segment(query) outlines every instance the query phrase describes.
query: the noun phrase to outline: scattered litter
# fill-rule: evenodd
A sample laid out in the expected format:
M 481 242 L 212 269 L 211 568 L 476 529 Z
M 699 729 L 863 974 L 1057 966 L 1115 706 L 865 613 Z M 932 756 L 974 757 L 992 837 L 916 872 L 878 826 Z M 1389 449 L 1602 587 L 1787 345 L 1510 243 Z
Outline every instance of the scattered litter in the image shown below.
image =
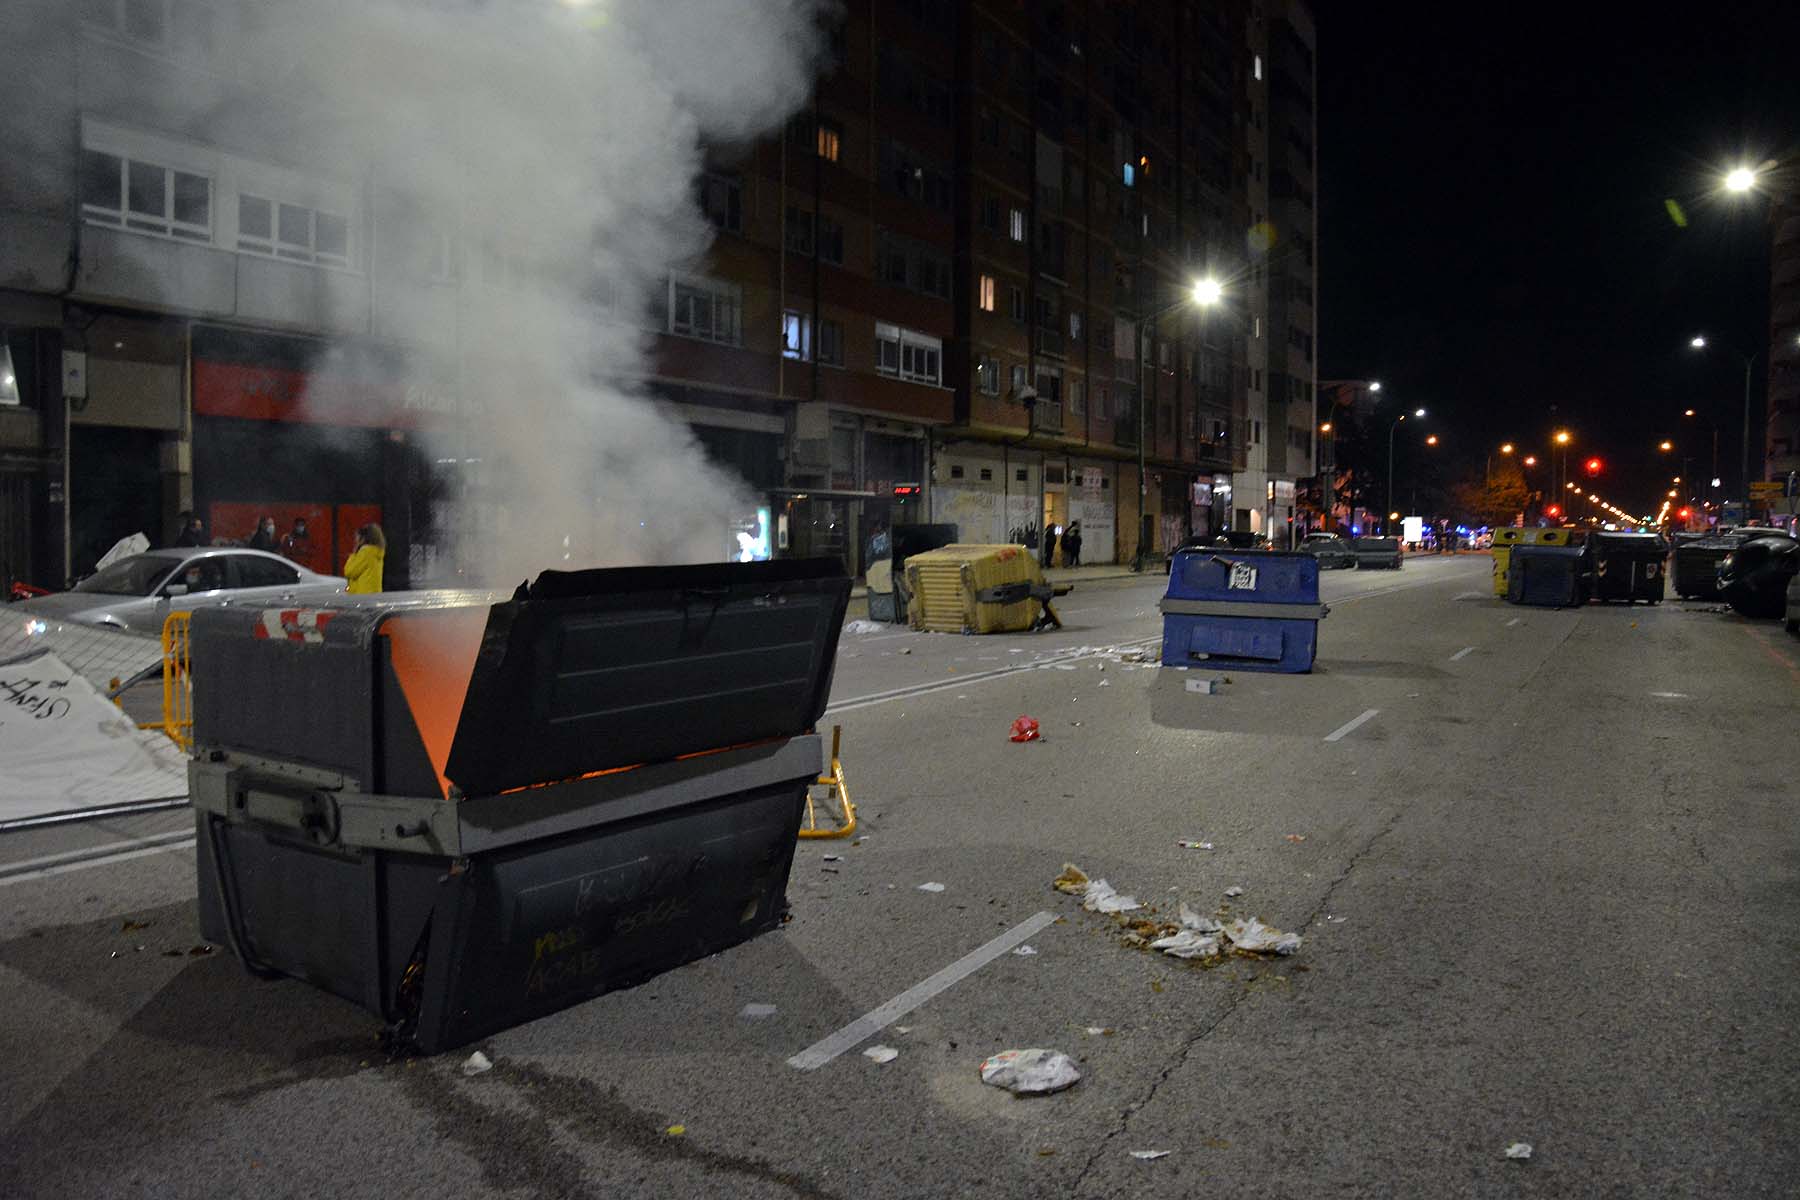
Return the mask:
M 885 1064 L 897 1058 L 899 1053 L 897 1049 L 884 1045 L 875 1045 L 863 1051 L 864 1056 L 879 1064 Z
M 462 1063 L 462 1073 L 466 1076 L 472 1076 L 481 1074 L 492 1069 L 494 1064 L 483 1052 L 476 1050 Z
M 1033 741 L 1039 739 L 1039 726 L 1036 720 L 1028 716 L 1019 716 L 1012 724 L 1008 740 L 1018 743 Z
M 1284 956 L 1291 955 L 1299 950 L 1302 940 L 1298 934 L 1285 932 L 1263 924 L 1255 918 L 1235 920 L 1225 928 L 1224 933 L 1236 948 L 1253 953 L 1270 952 Z
M 1014 654 L 1019 654 L 1025 652 L 1023 648 L 1009 648 L 1008 652 Z
M 139 921 L 127 918 L 122 921 L 120 932 L 128 932 L 137 931 L 149 928 L 152 922 L 148 921 Z
M 909 655 L 913 652 L 911 648 L 904 648 L 899 651 L 900 654 L 905 655 Z
M 203 943 L 190 948 L 187 953 L 189 957 L 203 957 L 212 955 L 216 950 L 215 946 Z
M 1243 895 L 1244 890 L 1241 886 L 1233 885 L 1225 890 L 1224 895 L 1233 898 Z
M 1111 1027 L 1091 1026 L 1087 1026 L 1084 1031 L 1090 1036 L 1112 1036 L 1115 1032 Z
M 1011 953 L 1015 956 L 1025 957 L 1038 955 L 1038 953 L 1035 948 L 1028 944 L 1024 944 L 1014 949 Z
M 1327 922 L 1332 923 L 1344 923 L 1348 918 L 1328 914 L 1326 917 Z
M 669 1126 L 665 1130 L 665 1134 L 669 1136 L 677 1137 L 685 1135 L 687 1127 L 683 1124 L 674 1124 Z
M 1121 895 L 1104 880 L 1094 880 L 1088 883 L 1083 894 L 1084 900 L 1083 907 L 1088 911 L 1110 914 L 1133 911 L 1142 907 L 1134 897 Z
M 1179 906 L 1178 917 L 1182 929 L 1204 933 L 1216 933 L 1222 930 L 1222 924 L 1214 918 L 1200 915 L 1184 903 Z
M 1178 840 L 1176 844 L 1181 848 L 1205 850 L 1211 851 L 1215 848 L 1213 843 L 1194 840 Z
M 910 1033 L 913 1027 L 909 1026 L 901 1026 L 897 1025 L 892 1027 L 895 1032 L 902 1035 L 905 1035 Z
M 842 633 L 856 635 L 878 633 L 884 631 L 884 626 L 871 620 L 858 619 L 847 622 L 843 627 Z
M 1136 1150 L 1130 1152 L 1133 1158 L 1146 1161 L 1157 1160 L 1167 1156 L 1172 1152 L 1165 1150 Z
M 940 882 L 927 882 L 917 885 L 917 890 L 933 893 L 940 893 L 944 891 L 946 886 Z
M 1149 948 L 1161 951 L 1170 956 L 1185 959 L 1215 957 L 1221 953 L 1221 940 L 1217 934 L 1205 934 L 1186 928 L 1174 934 L 1154 940 L 1149 943 Z
M 1110 681 L 1103 681 L 1105 680 L 1099 682 L 1098 687 L 1106 687 L 1110 686 Z
M 837 854 L 828 854 L 822 856 L 823 861 L 828 862 L 842 862 L 842 856 Z
M 752 1020 L 764 1019 L 775 1015 L 779 1009 L 774 1004 L 756 1003 L 745 1004 L 739 1015 L 741 1019 Z
M 1306 841 L 1306 835 L 1292 834 L 1288 834 L 1285 839 L 1291 843 L 1297 844 Z
M 981 1064 L 980 1073 L 984 1083 L 1011 1091 L 1016 1095 L 1053 1093 L 1070 1087 L 1081 1079 L 1080 1072 L 1065 1053 L 1047 1049 L 1034 1048 L 1003 1051 L 988 1058 Z
M 1516 1142 L 1508 1147 L 1505 1152 L 1505 1157 L 1514 1160 L 1529 1160 L 1533 1152 L 1533 1148 L 1530 1143 Z
M 823 865 L 820 870 L 825 873 L 841 873 L 841 869 L 837 866 L 833 865 Z
M 1194 678 L 1185 681 L 1185 690 L 1190 693 L 1210 695 L 1217 694 L 1220 686 L 1220 681 L 1213 678 Z
M 1061 874 L 1052 882 L 1054 888 L 1067 894 L 1083 895 L 1090 881 L 1080 868 L 1071 863 L 1064 863 Z

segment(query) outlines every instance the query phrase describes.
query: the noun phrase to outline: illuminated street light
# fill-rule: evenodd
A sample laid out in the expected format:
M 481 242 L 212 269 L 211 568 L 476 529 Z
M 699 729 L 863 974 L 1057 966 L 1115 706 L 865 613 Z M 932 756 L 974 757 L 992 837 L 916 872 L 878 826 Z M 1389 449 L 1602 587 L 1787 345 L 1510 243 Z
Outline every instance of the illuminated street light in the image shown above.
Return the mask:
M 1515 448 L 1513 444 L 1509 442 L 1501 445 L 1500 450 L 1501 454 L 1510 454 L 1514 453 Z
M 1691 408 L 1684 410 L 1683 416 L 1691 418 L 1696 416 L 1696 410 Z
M 1439 440 L 1438 435 L 1432 434 L 1425 439 L 1426 445 L 1435 446 L 1438 444 Z
M 1414 411 L 1413 416 L 1420 418 L 1423 418 L 1426 414 L 1426 408 L 1420 407 Z
M 1530 467 L 1537 465 L 1538 459 L 1534 456 L 1527 455 L 1522 461 L 1525 466 Z
M 1724 182 L 1726 189 L 1732 192 L 1741 193 L 1749 191 L 1755 186 L 1757 179 L 1756 171 L 1748 167 L 1740 166 L 1729 171 L 1725 177 Z
M 1554 436 L 1554 441 L 1559 445 L 1568 445 L 1572 439 L 1570 433 L 1565 430 L 1560 430 Z
M 1320 425 L 1320 433 L 1330 433 L 1333 427 L 1331 422 L 1326 422 Z
M 1206 306 L 1216 303 L 1222 298 L 1223 286 L 1217 279 L 1207 278 L 1195 282 L 1191 289 L 1191 295 L 1194 302 L 1199 305 Z
M 1671 452 L 1674 448 L 1672 441 L 1664 440 L 1659 445 L 1659 449 L 1664 452 Z
M 1379 393 L 1382 389 L 1382 385 L 1380 381 L 1371 381 L 1369 384 L 1369 391 L 1373 393 Z

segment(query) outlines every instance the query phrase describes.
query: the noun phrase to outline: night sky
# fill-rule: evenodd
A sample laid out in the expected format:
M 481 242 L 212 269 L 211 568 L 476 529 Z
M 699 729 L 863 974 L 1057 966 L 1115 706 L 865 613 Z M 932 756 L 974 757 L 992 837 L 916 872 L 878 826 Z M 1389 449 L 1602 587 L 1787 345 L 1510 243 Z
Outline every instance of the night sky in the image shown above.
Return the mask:
M 1431 6 L 1321 3 L 1319 11 L 1320 378 L 1379 378 L 1390 410 L 1427 406 L 1429 429 L 1441 435 L 1445 478 L 1482 472 L 1484 455 L 1505 440 L 1541 455 L 1555 427 L 1575 432 L 1579 461 L 1597 453 L 1607 465 L 1595 491 L 1631 512 L 1653 512 L 1681 466 L 1654 448 L 1665 437 L 1696 457 L 1692 476 L 1710 472 L 1713 424 L 1721 426 L 1719 472 L 1736 491 L 1744 388 L 1742 353 L 1688 348 L 1695 332 L 1767 355 L 1768 260 L 1763 201 L 1719 193 L 1718 174 L 1742 160 L 1795 163 L 1800 146 L 1800 3 L 1703 5 Z M 1758 477 L 1766 376 L 1758 358 L 1752 403 L 1752 477 Z M 1686 212 L 1682 229 L 1664 208 L 1670 197 Z

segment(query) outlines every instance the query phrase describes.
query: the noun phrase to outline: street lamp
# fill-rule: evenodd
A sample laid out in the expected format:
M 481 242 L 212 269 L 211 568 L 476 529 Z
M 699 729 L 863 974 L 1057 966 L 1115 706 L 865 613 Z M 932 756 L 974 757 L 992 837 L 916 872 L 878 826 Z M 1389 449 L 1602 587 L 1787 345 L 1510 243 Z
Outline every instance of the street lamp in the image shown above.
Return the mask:
M 1741 460 L 1741 480 L 1743 491 L 1744 518 L 1749 519 L 1749 436 L 1753 367 L 1760 353 L 1743 354 L 1739 351 L 1744 363 L 1743 421 Z M 1697 350 L 1706 350 L 1710 344 L 1704 335 L 1697 335 L 1690 340 L 1690 346 Z M 1750 182 L 1754 183 L 1754 175 L 1745 169 L 1739 168 L 1750 176 Z M 1746 184 L 1744 188 L 1733 188 L 1733 190 L 1746 190 L 1750 185 Z M 1739 171 L 1733 171 L 1734 177 Z
M 1725 176 L 1724 185 L 1727 190 L 1736 193 L 1744 193 L 1753 189 L 1757 181 L 1757 172 L 1753 169 L 1748 167 L 1740 166 L 1729 171 Z
M 1402 413 L 1390 424 L 1389 451 L 1389 465 L 1387 485 L 1387 507 L 1390 511 L 1390 520 L 1395 519 L 1395 514 L 1392 513 L 1395 433 L 1399 424 L 1408 418 L 1408 414 Z M 1423 418 L 1426 414 L 1426 409 L 1420 406 L 1411 415 L 1416 418 Z M 1391 529 L 1386 529 L 1383 534 L 1391 534 Z
M 1144 384 L 1144 326 L 1190 303 L 1204 310 L 1223 298 L 1223 285 L 1215 278 L 1207 277 L 1192 282 L 1182 297 L 1135 320 L 1134 335 L 1137 363 L 1137 463 L 1139 483 L 1140 532 L 1132 570 L 1139 572 L 1143 570 L 1154 533 L 1154 520 L 1147 507 L 1147 401 Z

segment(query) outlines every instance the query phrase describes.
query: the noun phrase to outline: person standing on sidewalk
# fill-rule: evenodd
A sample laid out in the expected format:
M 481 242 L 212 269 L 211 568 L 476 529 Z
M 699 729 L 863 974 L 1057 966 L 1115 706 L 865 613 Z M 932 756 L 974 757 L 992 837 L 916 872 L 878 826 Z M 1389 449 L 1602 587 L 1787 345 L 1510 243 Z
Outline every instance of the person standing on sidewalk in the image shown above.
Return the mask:
M 371 523 L 358 529 L 356 535 L 356 547 L 346 561 L 344 571 L 348 584 L 346 591 L 353 594 L 376 593 L 383 591 L 383 581 L 385 550 L 385 537 L 379 525 Z
M 1080 563 L 1082 536 L 1079 519 L 1071 522 L 1062 537 L 1063 562 L 1065 567 L 1078 567 Z

